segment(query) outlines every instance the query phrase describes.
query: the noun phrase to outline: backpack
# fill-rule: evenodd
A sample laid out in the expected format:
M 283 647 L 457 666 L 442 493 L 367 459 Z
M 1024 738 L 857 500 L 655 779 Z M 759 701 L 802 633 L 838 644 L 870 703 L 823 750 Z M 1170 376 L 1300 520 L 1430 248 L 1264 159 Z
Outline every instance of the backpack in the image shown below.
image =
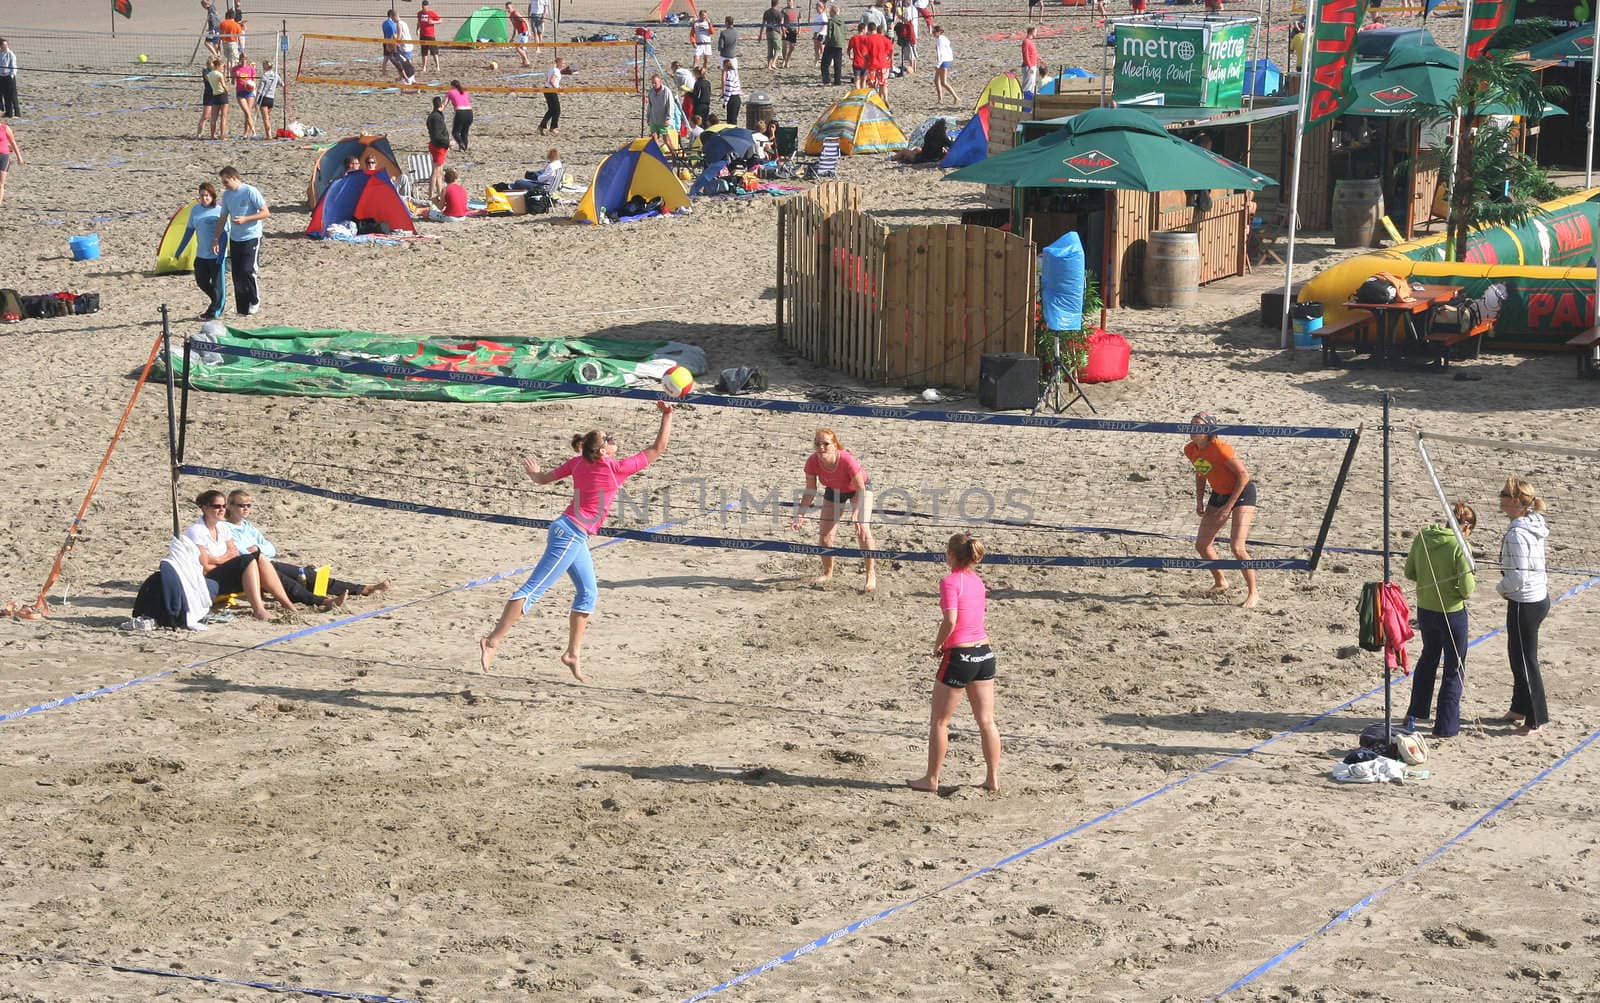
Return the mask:
M 542 214 L 550 212 L 554 202 L 548 194 L 541 192 L 529 193 L 525 200 L 526 209 L 529 214 Z
M 24 314 L 24 309 L 21 296 L 15 289 L 0 289 L 0 323 L 16 323 L 22 321 Z
M 1407 301 L 1413 299 L 1408 281 L 1391 273 L 1381 272 L 1375 274 L 1362 283 L 1356 292 L 1355 300 L 1362 303 L 1383 304 Z
M 894 30 L 896 39 L 901 43 L 909 44 L 910 38 L 910 29 L 907 22 L 903 20 L 896 23 Z
M 1432 330 L 1437 332 L 1454 333 L 1464 333 L 1470 331 L 1482 322 L 1483 312 L 1481 304 L 1476 300 L 1460 296 L 1437 307 L 1432 320 Z
M 716 386 L 717 393 L 727 395 L 739 395 L 747 393 L 762 393 L 768 389 L 768 380 L 760 370 L 754 367 L 741 366 L 722 370 Z
M 1384 647 L 1381 624 L 1381 607 L 1380 590 L 1383 583 L 1377 582 L 1369 582 L 1363 584 L 1357 609 L 1358 613 L 1358 644 L 1360 648 L 1370 651 L 1382 651 Z
M 92 292 L 78 294 L 73 304 L 75 313 L 80 315 L 99 312 L 101 304 L 100 294 Z

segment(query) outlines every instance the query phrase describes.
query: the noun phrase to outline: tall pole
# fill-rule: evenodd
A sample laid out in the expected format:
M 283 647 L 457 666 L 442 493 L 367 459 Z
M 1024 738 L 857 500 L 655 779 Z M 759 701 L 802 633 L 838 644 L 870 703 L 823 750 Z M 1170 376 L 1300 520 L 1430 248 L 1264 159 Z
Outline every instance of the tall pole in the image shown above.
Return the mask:
M 1297 236 L 1301 157 L 1309 103 L 1310 81 L 1307 67 L 1302 65 L 1299 78 L 1299 90 L 1287 212 L 1289 225 L 1285 264 L 1282 312 L 1280 320 L 1280 348 L 1288 348 L 1292 343 L 1289 330 L 1290 324 L 1289 318 L 1292 293 L 1294 256 Z M 1308 0 L 1307 31 L 1312 32 L 1317 22 L 1318 0 Z M 1308 38 L 1308 54 L 1311 39 Z
M 162 344 L 163 366 L 165 372 L 170 478 L 173 535 L 178 536 L 181 530 L 178 497 L 178 471 L 175 396 L 175 380 L 170 338 L 169 309 L 164 303 L 160 309 L 162 325 Z
M 1382 397 L 1383 421 L 1382 440 L 1383 495 L 1382 530 L 1383 580 L 1386 585 L 1391 576 L 1390 531 L 1390 491 L 1391 395 L 1385 392 Z M 1392 714 L 1392 674 L 1388 667 L 1388 660 L 1385 654 L 1385 683 L 1384 694 L 1385 716 L 1385 747 L 1387 748 L 1392 740 L 1391 728 Z
M 1600 17 L 1591 23 L 1591 35 L 1590 58 L 1591 66 L 1586 147 L 1586 187 L 1593 187 L 1593 165 L 1595 140 L 1597 79 L 1600 75 L 1600 58 L 1595 57 L 1593 41 L 1600 31 L 1595 25 L 1600 24 Z
M 1454 192 L 1459 166 L 1460 152 L 1464 142 L 1463 130 L 1464 125 L 1458 100 L 1457 108 L 1452 120 L 1452 141 L 1450 150 L 1448 182 L 1452 193 L 1447 205 L 1446 240 L 1445 244 L 1447 257 L 1453 260 L 1457 251 L 1451 238 L 1455 231 L 1455 209 L 1458 193 Z M 1463 23 L 1462 36 L 1459 48 L 1460 70 L 1465 73 L 1468 63 L 1467 57 L 1468 41 L 1471 32 L 1473 0 L 1461 0 L 1463 7 Z

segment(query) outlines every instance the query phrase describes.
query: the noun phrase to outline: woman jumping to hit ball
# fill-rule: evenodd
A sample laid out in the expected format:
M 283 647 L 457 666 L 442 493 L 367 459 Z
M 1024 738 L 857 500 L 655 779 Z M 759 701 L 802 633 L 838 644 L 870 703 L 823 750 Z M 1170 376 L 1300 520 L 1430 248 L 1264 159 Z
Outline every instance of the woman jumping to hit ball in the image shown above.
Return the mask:
M 819 428 L 813 438 L 813 452 L 805 462 L 806 488 L 791 526 L 797 530 L 803 526 L 805 514 L 814 502 L 819 481 L 823 486 L 823 502 L 820 519 L 819 542 L 822 547 L 833 547 L 839 516 L 853 505 L 858 543 L 862 549 L 876 550 L 870 526 L 872 500 L 870 478 L 857 459 L 843 448 L 832 428 Z M 869 556 L 865 562 L 866 580 L 862 590 L 870 593 L 876 589 L 875 559 Z M 822 575 L 813 580 L 818 584 L 828 582 L 833 576 L 834 557 L 822 556 Z
M 1183 452 L 1193 467 L 1195 479 L 1196 514 L 1201 517 L 1195 544 L 1197 552 L 1209 561 L 1219 559 L 1213 542 L 1222 527 L 1231 520 L 1229 536 L 1232 555 L 1239 560 L 1249 560 L 1248 535 L 1257 504 L 1256 484 L 1232 447 L 1212 433 L 1191 434 Z M 1243 608 L 1253 608 L 1259 600 L 1255 571 L 1246 567 L 1241 571 L 1248 589 Z M 1222 570 L 1213 569 L 1212 595 L 1224 593 L 1228 588 Z M 1203 412 L 1194 415 L 1190 422 L 1195 426 L 1215 427 L 1219 423 L 1213 415 Z M 1204 496 L 1208 482 L 1211 489 L 1209 501 Z
M 1001 758 L 1001 740 L 993 718 L 995 657 L 989 646 L 985 627 L 986 587 L 975 569 L 985 552 L 980 540 L 959 532 L 947 542 L 946 560 L 950 571 L 940 582 L 941 621 L 933 649 L 939 664 L 932 694 L 927 769 L 923 776 L 908 783 L 915 791 L 936 792 L 948 743 L 948 725 L 965 692 L 980 732 L 982 753 L 986 766 L 985 790 L 999 791 L 998 775 Z
M 588 537 L 600 530 L 620 486 L 627 478 L 644 469 L 666 450 L 670 434 L 673 404 L 657 400 L 660 422 L 655 442 L 641 452 L 618 461 L 615 439 L 599 429 L 572 436 L 572 449 L 579 454 L 553 470 L 544 473 L 537 460 L 529 456 L 523 460 L 524 469 L 535 484 L 546 485 L 570 476 L 573 482 L 573 500 L 564 513 L 549 526 L 546 551 L 525 583 L 509 599 L 494 630 L 480 642 L 480 665 L 487 673 L 493 661 L 499 643 L 564 571 L 572 580 L 576 589 L 569 617 L 569 641 L 561 661 L 578 681 L 583 681 L 580 658 L 583 635 L 597 602 L 597 588 Z

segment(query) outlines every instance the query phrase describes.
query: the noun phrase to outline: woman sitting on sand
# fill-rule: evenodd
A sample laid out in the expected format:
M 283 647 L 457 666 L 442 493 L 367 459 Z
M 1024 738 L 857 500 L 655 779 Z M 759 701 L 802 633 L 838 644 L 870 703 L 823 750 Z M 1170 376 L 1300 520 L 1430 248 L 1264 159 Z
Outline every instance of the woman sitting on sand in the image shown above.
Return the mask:
M 480 668 L 489 671 L 499 643 L 564 571 L 572 579 L 576 590 L 569 616 L 569 641 L 561 661 L 578 681 L 585 681 L 581 669 L 581 644 L 589 619 L 596 606 L 598 594 L 588 537 L 600 529 L 624 480 L 644 469 L 667 449 L 674 405 L 665 401 L 656 401 L 661 421 L 653 445 L 623 460 L 616 459 L 617 446 L 612 436 L 598 429 L 572 436 L 572 449 L 579 454 L 547 473 L 532 456 L 523 460 L 524 469 L 535 484 L 545 485 L 571 476 L 574 496 L 566 511 L 549 526 L 546 550 L 526 582 L 511 595 L 492 633 L 480 641 Z
M 927 770 L 921 778 L 908 782 L 915 791 L 936 792 L 948 743 L 948 725 L 965 692 L 980 731 L 981 747 L 986 766 L 985 790 L 999 791 L 998 773 L 1002 754 L 1000 737 L 993 718 L 995 661 L 985 629 L 986 586 L 975 570 L 985 552 L 980 540 L 959 532 L 947 542 L 946 560 L 950 571 L 940 583 L 941 620 L 933 651 L 939 662 L 931 703 Z
M 1231 520 L 1230 545 L 1233 556 L 1240 561 L 1251 559 L 1247 549 L 1249 531 L 1257 504 L 1255 483 L 1231 446 L 1212 433 L 1191 434 L 1183 452 L 1194 469 L 1196 513 L 1201 519 L 1195 543 L 1196 551 L 1207 560 L 1219 559 L 1213 542 L 1222 527 Z M 1241 571 L 1248 590 L 1242 607 L 1253 608 L 1259 600 L 1255 570 L 1246 568 Z M 1224 594 L 1228 587 L 1222 571 L 1214 568 L 1211 594 Z M 1201 411 L 1191 418 L 1192 425 L 1214 428 L 1218 423 L 1213 415 Z M 1209 500 L 1204 497 L 1207 484 L 1212 488 Z
M 282 605 L 285 610 L 291 610 L 293 605 L 269 560 L 259 560 L 259 552 L 241 552 L 233 540 L 230 526 L 223 517 L 226 509 L 225 497 L 222 492 L 214 489 L 203 492 L 194 500 L 202 516 L 185 531 L 184 536 L 198 545 L 201 565 L 206 577 L 217 582 L 221 594 L 242 592 L 248 600 L 255 619 L 270 620 L 263 599 L 263 589 Z
M 860 548 L 868 550 L 876 549 L 870 526 L 872 496 L 870 478 L 856 459 L 841 444 L 832 428 L 819 428 L 814 435 L 813 452 L 805 462 L 806 488 L 791 526 L 798 531 L 815 499 L 818 481 L 823 485 L 823 501 L 819 531 L 819 544 L 824 547 L 833 547 L 839 514 L 848 506 L 854 505 L 853 519 Z M 866 580 L 862 591 L 870 593 L 876 589 L 875 558 L 869 557 L 865 561 Z M 822 575 L 813 580 L 819 584 L 832 580 L 834 557 L 822 556 Z

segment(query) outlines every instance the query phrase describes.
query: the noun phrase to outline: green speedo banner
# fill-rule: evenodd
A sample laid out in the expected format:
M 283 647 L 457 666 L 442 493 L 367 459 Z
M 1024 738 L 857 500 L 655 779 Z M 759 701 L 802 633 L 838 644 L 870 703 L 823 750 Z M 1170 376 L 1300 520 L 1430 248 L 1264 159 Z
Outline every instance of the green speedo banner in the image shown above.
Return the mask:
M 219 340 L 226 345 L 308 355 L 336 353 L 378 363 L 402 364 L 430 369 L 612 387 L 629 386 L 636 368 L 670 344 L 665 341 L 629 341 L 599 338 L 542 340 L 522 337 L 410 337 L 345 330 L 305 330 L 283 327 L 246 330 L 229 327 Z M 191 385 L 197 390 L 296 396 L 354 397 L 475 402 L 530 401 L 572 396 L 554 392 L 419 379 L 391 379 L 276 361 L 207 353 L 203 341 L 191 341 Z

